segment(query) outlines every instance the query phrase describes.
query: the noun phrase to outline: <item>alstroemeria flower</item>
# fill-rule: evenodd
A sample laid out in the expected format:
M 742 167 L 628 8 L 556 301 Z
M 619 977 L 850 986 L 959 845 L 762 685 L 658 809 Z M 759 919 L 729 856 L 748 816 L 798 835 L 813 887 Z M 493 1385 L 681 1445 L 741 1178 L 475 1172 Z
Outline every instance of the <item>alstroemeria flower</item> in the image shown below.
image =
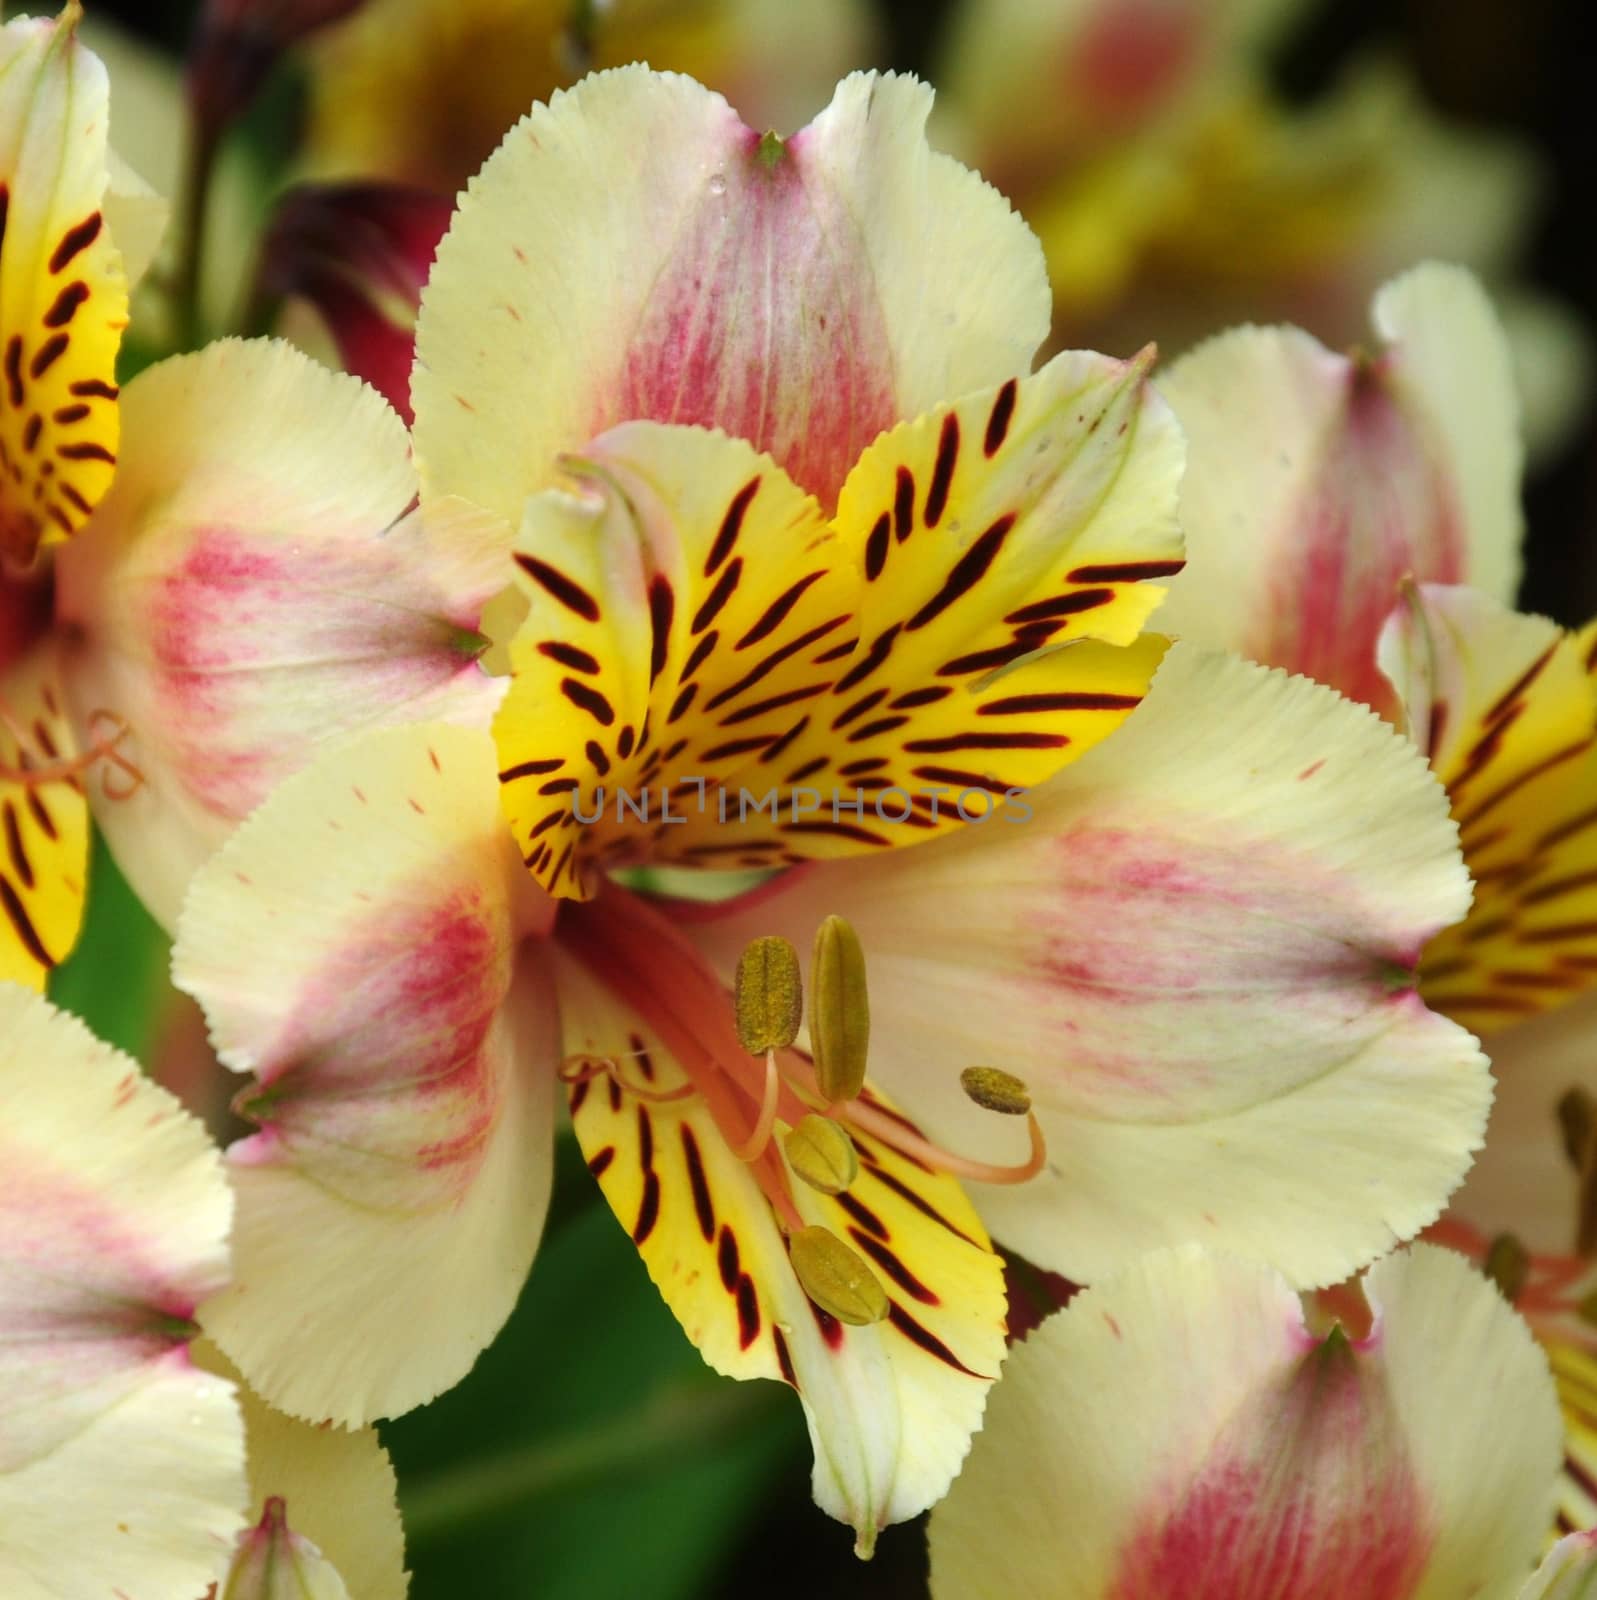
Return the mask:
M 173 1097 L 142 1077 L 135 1062 L 95 1040 L 80 1024 L 14 984 L 0 984 L 0 1529 L 0 1586 L 11 1600 L 46 1600 L 93 1593 L 195 1600 L 226 1573 L 237 1540 L 248 1550 L 247 1525 L 269 1501 L 287 1506 L 296 1529 L 316 1539 L 362 1600 L 403 1600 L 405 1579 L 392 1469 L 374 1434 L 324 1430 L 275 1414 L 238 1385 L 215 1353 L 196 1348 L 195 1307 L 227 1283 L 232 1202 L 219 1152 Z
M 1044 1266 L 1097 1272 L 1148 1244 L 1205 1236 L 1260 1250 L 1305 1283 L 1340 1277 L 1433 1218 L 1478 1140 L 1489 1089 L 1472 1040 L 1422 1007 L 1404 981 L 1424 940 L 1464 912 L 1467 890 L 1439 790 L 1404 741 L 1324 690 L 1190 651 L 1171 657 L 1153 703 L 1137 709 L 1165 643 L 1141 631 L 1181 553 L 1173 518 L 1181 442 L 1138 361 L 1070 353 L 1027 376 L 1049 306 L 1036 244 L 990 188 L 924 144 L 928 92 L 907 80 L 855 78 L 792 140 L 763 139 L 689 81 L 632 69 L 598 76 L 520 124 L 474 184 L 439 252 L 419 317 L 414 481 L 398 423 L 372 394 L 275 346 L 230 344 L 150 371 L 127 390 L 127 467 L 65 575 L 68 612 L 84 616 L 82 679 L 125 717 L 149 807 L 107 820 L 129 875 L 167 912 L 202 849 L 271 795 L 196 877 L 179 928 L 178 977 L 203 1003 L 225 1062 L 258 1080 L 240 1103 L 263 1131 L 235 1147 L 238 1283 L 205 1310 L 206 1325 L 266 1397 L 304 1416 L 359 1421 L 414 1406 L 458 1379 L 509 1312 L 534 1252 L 547 1192 L 555 1089 L 564 1079 L 587 1158 L 673 1309 L 716 1368 L 797 1387 L 817 1443 L 816 1497 L 870 1545 L 878 1527 L 930 1505 L 958 1467 L 1004 1349 L 1001 1269 L 961 1177 L 1005 1190 L 990 1210 Z M 804 948 L 832 910 L 860 925 L 878 1008 L 870 1065 L 887 1088 L 834 1097 L 792 1035 L 751 1054 L 735 1025 L 727 973 L 750 936 L 781 931 Z M 810 866 L 710 915 L 621 886 L 612 871 L 653 862 L 780 867 L 842 852 L 867 859 Z M 956 1086 L 967 1066 L 1008 1068 L 1034 1084 L 1030 1145 Z M 858 1173 L 835 1196 L 805 1183 L 829 1152 Z M 1090 747 L 1134 720 L 1123 766 Z
M 118 748 L 145 779 L 137 794 L 100 817 L 117 860 L 157 916 L 171 923 L 188 876 L 216 843 L 323 739 L 395 718 L 485 717 L 504 689 L 477 669 L 488 635 L 514 632 L 516 611 L 487 604 L 519 574 L 509 558 L 529 495 L 564 478 L 560 456 L 628 417 L 719 426 L 768 451 L 830 510 L 844 478 L 884 428 L 970 394 L 964 446 L 906 434 L 921 481 L 902 510 L 896 476 L 890 498 L 896 528 L 923 516 L 951 546 L 924 573 L 948 572 L 966 534 L 947 498 L 985 481 L 1030 359 L 1047 331 L 1048 294 L 1035 239 L 981 180 L 925 145 L 929 90 L 905 79 L 849 79 L 826 112 L 786 144 L 759 140 L 720 98 L 692 83 L 635 68 L 601 75 L 528 118 L 476 183 L 435 267 L 419 331 L 423 360 L 415 386 L 417 476 L 403 428 L 374 394 L 278 346 L 226 343 L 141 373 L 123 398 L 127 460 L 116 491 L 63 563 L 60 609 L 76 640 L 71 700 L 81 718 L 106 708 L 126 732 Z M 1158 592 L 1135 583 L 1180 559 L 1169 505 L 1180 446 L 1164 420 L 1147 432 L 1089 442 L 1084 485 L 1134 448 L 1159 479 L 1145 514 L 1130 480 L 1097 519 L 1090 503 L 1048 509 L 1087 520 L 1046 614 L 998 622 L 965 653 L 1022 650 L 1081 635 L 1134 639 Z M 1024 498 L 1021 424 L 1066 410 L 1075 386 L 1119 426 L 1150 404 L 1132 367 L 1078 356 L 1031 382 L 1009 452 L 993 465 Z M 1008 566 L 1023 568 L 1050 525 L 1036 518 L 1013 538 Z M 847 548 L 855 562 L 882 508 L 858 508 Z M 801 574 L 772 559 L 764 606 Z M 1108 728 L 1128 707 L 1111 700 L 1076 719 Z M 709 593 L 688 609 L 685 589 L 677 624 L 688 629 Z M 761 527 L 778 493 L 775 477 L 753 519 Z M 908 472 L 913 464 L 884 449 L 875 462 Z M 1145 682 L 1155 652 L 1144 646 L 1135 676 Z M 1106 682 L 1079 686 L 1114 694 L 1137 686 Z M 794 514 L 817 514 L 790 485 Z M 717 472 L 746 464 L 729 447 Z M 752 471 L 725 487 L 728 506 Z
M 197 876 L 179 929 L 176 978 L 203 1003 L 224 1062 L 256 1079 L 238 1105 L 262 1130 L 232 1149 L 240 1205 L 236 1286 L 204 1310 L 205 1325 L 265 1395 L 295 1412 L 355 1422 L 415 1405 L 458 1379 L 509 1312 L 535 1249 L 549 1184 L 554 1093 L 563 1077 L 585 1156 L 667 1300 L 712 1365 L 735 1376 L 783 1378 L 800 1392 L 816 1445 L 816 1499 L 871 1544 L 876 1528 L 935 1502 L 957 1467 L 1003 1353 L 1002 1275 L 961 1177 L 989 1222 L 1043 1264 L 1088 1277 L 1151 1244 L 1205 1237 L 1271 1256 L 1303 1283 L 1335 1279 L 1433 1218 L 1479 1140 L 1490 1092 L 1474 1042 L 1392 981 L 1435 927 L 1460 915 L 1467 893 L 1438 792 L 1409 748 L 1367 713 L 1306 682 L 1178 647 L 1142 708 L 1112 739 L 1027 795 L 1031 821 L 974 823 L 932 842 L 796 872 L 727 907 L 661 902 L 585 874 L 589 898 L 556 904 L 533 885 L 499 807 L 496 752 L 485 734 L 443 726 L 388 729 L 331 751 L 273 795 Z M 806 1050 L 778 1048 L 763 1064 L 743 1047 L 722 969 L 753 935 L 779 931 L 805 943 L 832 909 L 855 921 L 869 964 L 872 1075 L 884 1086 L 827 1108 Z M 876 1283 L 885 1317 L 845 1326 L 789 1261 L 799 1232 L 825 1228 Z M 1031 1158 L 959 1089 L 961 1068 L 991 1062 L 1026 1076 L 1036 1120 Z M 808 1186 L 787 1134 L 816 1112 L 847 1133 L 859 1160 L 855 1180 L 834 1197 Z
M 1426 585 L 1411 591 L 1381 635 L 1380 662 L 1399 697 L 1407 730 L 1447 787 L 1477 889 L 1470 916 L 1427 946 L 1420 968 L 1421 994 L 1483 1036 L 1492 1056 L 1501 1091 L 1486 1152 L 1437 1233 L 1491 1269 L 1547 1345 L 1566 1410 L 1568 1466 L 1558 1514 L 1563 1528 L 1597 1525 L 1597 1215 L 1597 826 L 1597 624 L 1572 634 L 1541 618 L 1516 614 L 1469 590 Z
M 966 1468 L 929 1524 L 932 1593 L 962 1600 L 1240 1600 L 1507 1600 L 1543 1592 L 1529 1575 L 1543 1534 L 1557 1455 L 1557 1412 L 1544 1362 L 1524 1327 L 1492 1288 L 1455 1255 L 1419 1245 L 1372 1268 L 1366 1281 L 1376 1320 L 1367 1337 L 1312 1333 L 1289 1286 L 1264 1266 L 1195 1249 L 1154 1254 L 1117 1279 L 1087 1290 L 1015 1350 Z
M 319 40 L 310 52 L 311 104 L 305 157 L 310 176 L 320 180 L 392 179 L 453 197 L 527 109 L 590 71 L 640 61 L 716 85 L 759 127 L 793 127 L 842 74 L 871 60 L 872 16 L 867 0 L 809 0 L 802 8 L 779 0 L 609 0 L 583 5 L 569 0 L 367 0 L 360 14 Z
M 81 916 L 87 857 L 87 811 L 81 784 L 94 752 L 83 754 L 67 716 L 51 610 L 49 549 L 77 532 L 110 483 L 119 443 L 115 363 L 127 314 L 129 279 L 144 270 L 159 234 L 162 207 L 137 178 L 116 162 L 107 145 L 108 85 L 104 67 L 76 38 L 81 12 L 74 0 L 57 20 L 19 18 L 0 28 L 0 832 L 0 979 L 41 987 L 48 972 L 72 948 Z M 91 743 L 109 730 L 97 723 L 82 742 Z
M 1507 347 L 1490 306 L 1475 280 L 1460 270 L 1427 264 L 1386 285 L 1373 304 L 1378 351 L 1338 356 L 1298 329 L 1243 327 L 1216 337 L 1176 364 L 1159 382 L 1189 438 L 1190 466 L 1182 487 L 1182 523 L 1189 542 L 1190 566 L 1172 590 L 1165 618 L 1172 631 L 1313 677 L 1389 713 L 1392 695 L 1375 662 L 1376 641 L 1404 580 L 1469 584 L 1498 599 L 1510 600 L 1518 577 L 1520 534 L 1518 417 Z

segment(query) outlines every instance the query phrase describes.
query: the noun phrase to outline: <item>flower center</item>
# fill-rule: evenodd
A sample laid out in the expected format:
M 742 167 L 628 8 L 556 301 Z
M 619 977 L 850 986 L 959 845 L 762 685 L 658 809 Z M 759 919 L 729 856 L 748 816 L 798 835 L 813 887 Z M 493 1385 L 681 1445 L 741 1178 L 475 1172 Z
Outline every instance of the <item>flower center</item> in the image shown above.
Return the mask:
M 744 954 L 732 992 L 659 905 L 613 883 L 588 902 L 563 902 L 554 935 L 562 946 L 671 1051 L 688 1082 L 666 1092 L 640 1086 L 624 1061 L 586 1056 L 567 1058 L 560 1075 L 570 1084 L 605 1073 L 640 1101 L 699 1098 L 729 1150 L 745 1163 L 787 1236 L 795 1270 L 812 1300 L 843 1320 L 871 1320 L 864 1311 L 878 1301 L 850 1261 L 848 1247 L 804 1222 L 794 1201 L 794 1179 L 829 1195 L 844 1192 L 858 1170 L 850 1133 L 856 1131 L 933 1171 L 983 1183 L 1018 1184 L 1038 1175 L 1047 1160 L 1043 1134 L 1021 1080 L 994 1067 L 971 1068 L 961 1078 L 969 1098 L 987 1110 L 1026 1117 L 1031 1144 L 1027 1159 L 1009 1167 L 978 1161 L 937 1146 L 872 1091 L 865 1079 L 868 1021 L 863 959 L 855 934 L 841 918 L 828 918 L 818 933 L 811 977 L 809 1051 L 798 1048 L 802 988 L 797 954 L 783 938 L 757 939 Z

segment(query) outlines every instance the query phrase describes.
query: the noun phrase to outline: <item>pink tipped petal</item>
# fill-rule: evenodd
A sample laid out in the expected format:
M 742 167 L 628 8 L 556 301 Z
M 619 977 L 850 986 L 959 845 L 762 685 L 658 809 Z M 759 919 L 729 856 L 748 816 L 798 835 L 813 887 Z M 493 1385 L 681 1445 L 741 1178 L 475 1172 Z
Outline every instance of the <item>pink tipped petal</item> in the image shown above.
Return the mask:
M 373 386 L 408 423 L 416 311 L 439 242 L 453 215 L 452 201 L 426 190 L 393 183 L 302 184 L 288 191 L 279 202 L 263 245 L 259 289 L 273 298 L 303 297 L 320 313 L 334 339 L 345 368 Z
M 1476 583 L 1504 596 L 1512 590 L 1519 534 L 1517 414 L 1506 343 L 1482 290 L 1462 270 L 1428 265 L 1388 285 L 1375 300 L 1375 322 L 1387 344 L 1378 354 L 1336 355 L 1298 329 L 1245 327 L 1219 336 L 1176 365 L 1161 385 L 1190 440 L 1182 502 L 1190 565 L 1170 594 L 1162 621 L 1175 632 L 1314 677 L 1383 710 L 1391 694 L 1375 663 L 1376 641 L 1403 579 Z
M 1537 1547 L 1556 1460 L 1557 1414 L 1547 1370 L 1523 1325 L 1462 1259 L 1425 1246 L 1385 1262 L 1370 1275 L 1380 1314 L 1374 1334 L 1354 1344 L 1340 1331 L 1321 1341 L 1306 1329 L 1296 1295 L 1267 1267 L 1192 1247 L 1150 1255 L 1123 1275 L 1084 1292 L 1014 1351 L 964 1472 L 931 1520 L 932 1593 L 973 1600 L 1439 1600 L 1503 1594 Z
M 1572 1534 L 1561 1540 L 1547 1556 L 1535 1575 L 1519 1594 L 1519 1600 L 1593 1600 L 1597 1595 L 1597 1530 Z
M 270 1407 L 241 1383 L 238 1394 L 245 1421 L 249 1491 L 248 1526 L 239 1532 L 230 1576 L 220 1592 L 229 1599 L 256 1594 L 241 1582 L 262 1546 L 261 1535 L 276 1521 L 279 1534 L 299 1543 L 292 1551 L 303 1567 L 325 1580 L 330 1571 L 343 1586 L 330 1592 L 340 1597 L 345 1591 L 356 1600 L 405 1600 L 408 1585 L 394 1469 L 374 1429 L 352 1431 L 298 1421 Z M 236 1382 L 238 1373 L 209 1341 L 201 1340 L 194 1350 L 199 1365 Z M 289 1588 L 286 1600 L 305 1600 L 298 1589 Z M 273 1517 L 272 1506 L 281 1506 L 281 1515 Z
M 1491 1091 L 1484 1058 L 1464 1030 L 1428 1012 L 1412 990 L 1412 968 L 1431 933 L 1462 915 L 1470 892 L 1443 794 L 1412 747 L 1367 712 L 1309 682 L 1180 644 L 1166 658 L 1144 703 L 1112 738 L 997 818 L 920 847 L 811 869 L 704 917 L 699 933 L 728 966 L 750 936 L 781 931 L 803 947 L 821 916 L 843 913 L 861 935 L 871 978 L 872 1072 L 940 1144 L 999 1162 L 1019 1160 L 1014 1128 L 973 1110 L 957 1083 L 965 1066 L 996 1065 L 1027 1080 L 1050 1147 L 1049 1169 L 1026 1185 L 972 1192 L 991 1232 L 1041 1266 L 1089 1282 L 1147 1248 L 1192 1239 L 1266 1258 L 1300 1284 L 1334 1281 L 1433 1220 L 1480 1142 Z
M 187 1352 L 195 1306 L 226 1283 L 230 1199 L 217 1150 L 174 1098 L 142 1077 L 136 1063 L 97 1041 L 78 1023 L 15 985 L 0 985 L 0 1589 L 11 1600 L 52 1600 L 65 1595 L 198 1594 L 214 1571 L 217 1554 L 233 1536 L 244 1503 L 243 1430 L 231 1383 L 195 1369 Z
M 438 724 L 366 734 L 287 782 L 198 875 L 183 914 L 173 965 L 178 983 L 203 1003 L 223 1062 L 255 1079 L 238 1104 L 262 1130 L 230 1149 L 239 1204 L 233 1288 L 204 1308 L 205 1328 L 266 1399 L 293 1414 L 354 1424 L 419 1405 L 460 1378 L 509 1313 L 532 1259 L 548 1199 L 554 1050 L 552 1002 L 535 969 L 516 970 L 515 947 L 531 890 L 500 819 L 493 749 L 486 735 Z
M 535 110 L 513 130 L 467 191 L 422 301 L 413 392 L 418 456 L 428 492 L 465 495 L 514 523 L 528 494 L 554 481 L 557 456 L 627 418 L 720 427 L 771 454 L 801 486 L 830 506 L 859 453 L 892 423 L 1025 370 L 1048 328 L 1049 295 L 1039 246 L 1004 201 L 973 174 L 928 147 L 924 132 L 931 90 L 905 77 L 854 74 L 840 85 L 829 108 L 786 142 L 745 127 L 725 100 L 686 78 L 630 67 L 596 75 Z
M 304 765 L 321 742 L 385 723 L 439 719 L 487 727 L 502 689 L 476 663 L 485 643 L 476 633 L 483 605 L 505 581 L 505 546 L 482 514 L 450 503 L 414 511 L 416 487 L 403 426 L 374 392 L 279 343 L 228 341 L 153 368 L 129 386 L 122 403 L 129 462 L 89 533 L 61 564 L 60 613 L 81 635 L 68 663 L 68 691 L 81 720 L 103 728 L 105 712 L 129 728 L 120 749 L 143 777 L 135 793 L 99 811 L 120 864 L 157 917 L 171 925 L 192 871 L 280 781 Z

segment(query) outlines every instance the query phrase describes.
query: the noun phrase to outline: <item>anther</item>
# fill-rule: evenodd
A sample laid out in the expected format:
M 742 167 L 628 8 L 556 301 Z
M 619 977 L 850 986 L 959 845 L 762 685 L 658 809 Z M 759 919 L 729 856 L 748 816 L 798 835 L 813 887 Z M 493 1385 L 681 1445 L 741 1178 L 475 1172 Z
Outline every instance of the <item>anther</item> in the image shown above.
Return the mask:
M 1031 1099 L 1026 1084 L 1019 1078 L 998 1068 L 977 1066 L 965 1069 L 960 1076 L 961 1085 L 968 1098 L 985 1109 L 1007 1115 L 1025 1115 L 1031 1110 Z
M 792 944 L 778 936 L 765 936 L 752 941 L 744 950 L 737 965 L 734 990 L 734 1006 L 737 1034 L 744 1049 L 755 1056 L 793 1044 L 802 1022 L 802 991 L 798 956 Z
M 1504 1233 L 1493 1239 L 1487 1248 L 1482 1264 L 1482 1272 L 1495 1285 L 1508 1303 L 1514 1305 L 1525 1288 L 1529 1277 L 1531 1258 L 1523 1243 L 1512 1234 Z
M 864 955 L 860 940 L 848 921 L 834 914 L 823 921 L 817 931 L 813 953 L 810 1032 L 814 1074 L 821 1093 L 831 1105 L 855 1099 L 865 1083 L 870 1024 Z
M 783 1147 L 789 1167 L 808 1186 L 824 1194 L 836 1195 L 846 1191 L 858 1175 L 858 1156 L 852 1141 L 844 1128 L 836 1120 L 812 1114 L 804 1117 L 784 1138 Z
M 861 1256 L 826 1228 L 812 1224 L 793 1233 L 788 1240 L 790 1259 L 801 1286 L 813 1304 L 845 1324 L 866 1326 L 887 1317 L 889 1305 L 885 1289 Z

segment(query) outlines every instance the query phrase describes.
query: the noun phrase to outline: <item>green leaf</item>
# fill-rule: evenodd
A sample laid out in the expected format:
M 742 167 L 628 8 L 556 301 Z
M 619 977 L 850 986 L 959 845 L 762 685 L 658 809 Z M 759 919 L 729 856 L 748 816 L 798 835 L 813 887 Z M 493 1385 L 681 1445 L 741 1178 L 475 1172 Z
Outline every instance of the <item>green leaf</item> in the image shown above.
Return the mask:
M 162 1005 L 172 992 L 168 979 L 170 942 L 129 888 L 96 829 L 91 852 L 85 922 L 73 954 L 50 976 L 49 997 L 58 1006 L 79 1015 L 98 1036 L 148 1065 Z
M 555 1225 L 510 1323 L 464 1384 L 432 1405 L 383 1429 L 399 1471 L 414 1575 L 411 1600 L 450 1600 L 461 1594 L 591 1600 L 594 1595 L 647 1594 L 651 1600 L 697 1600 L 707 1589 L 779 1475 L 808 1453 L 800 1406 L 784 1385 L 723 1380 L 708 1370 L 662 1303 L 626 1235 L 605 1205 L 589 1203 L 572 1217 L 566 1193 L 574 1183 L 591 1183 L 566 1144 Z

